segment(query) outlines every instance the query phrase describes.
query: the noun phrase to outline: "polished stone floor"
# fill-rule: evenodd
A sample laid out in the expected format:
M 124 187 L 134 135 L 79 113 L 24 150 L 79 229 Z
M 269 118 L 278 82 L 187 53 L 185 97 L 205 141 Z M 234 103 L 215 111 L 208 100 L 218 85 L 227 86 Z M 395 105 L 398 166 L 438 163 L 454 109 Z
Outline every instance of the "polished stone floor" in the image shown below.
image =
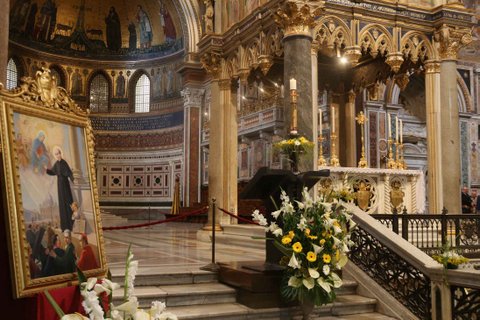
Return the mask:
M 109 231 L 104 231 L 105 244 L 108 266 L 112 269 L 123 268 L 129 244 L 131 244 L 135 260 L 139 260 L 140 272 L 153 268 L 158 271 L 174 269 L 180 267 L 195 268 L 206 265 L 211 262 L 212 254 L 211 243 L 197 240 L 197 231 L 201 229 L 203 225 L 194 223 L 184 223 L 173 222 L 144 228 Z M 265 254 L 264 250 L 217 243 L 215 253 L 217 262 L 248 261 L 258 260 L 263 262 Z M 140 222 L 130 220 L 131 225 Z

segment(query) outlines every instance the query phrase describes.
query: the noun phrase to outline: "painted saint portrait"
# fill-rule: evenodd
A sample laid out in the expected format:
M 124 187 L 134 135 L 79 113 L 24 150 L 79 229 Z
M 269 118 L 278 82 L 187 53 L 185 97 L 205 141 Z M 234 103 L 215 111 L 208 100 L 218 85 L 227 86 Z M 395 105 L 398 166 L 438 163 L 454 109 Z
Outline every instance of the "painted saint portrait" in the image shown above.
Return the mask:
M 75 264 L 82 260 L 82 268 L 86 271 L 99 267 L 98 241 L 87 159 L 84 131 L 82 128 L 68 125 L 15 112 L 13 116 L 15 136 L 14 144 L 21 155 L 22 161 L 18 169 L 23 209 L 23 217 L 29 249 L 29 268 L 32 279 L 52 276 L 67 273 L 75 272 Z

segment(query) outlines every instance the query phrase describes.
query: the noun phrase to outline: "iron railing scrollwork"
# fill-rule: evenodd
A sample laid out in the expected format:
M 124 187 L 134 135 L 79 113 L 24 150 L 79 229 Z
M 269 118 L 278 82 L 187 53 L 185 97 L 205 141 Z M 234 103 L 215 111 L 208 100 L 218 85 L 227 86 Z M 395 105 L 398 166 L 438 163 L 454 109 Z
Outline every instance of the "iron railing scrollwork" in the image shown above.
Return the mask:
M 420 319 L 431 319 L 431 282 L 429 277 L 416 268 L 407 261 L 359 226 L 352 232 L 352 241 L 355 243 L 351 250 L 349 259 L 353 262 Z
M 450 288 L 451 292 L 452 308 L 452 319 L 459 320 L 463 320 L 480 319 L 480 289 L 476 288 L 468 288 L 461 286 L 456 286 L 452 285 Z

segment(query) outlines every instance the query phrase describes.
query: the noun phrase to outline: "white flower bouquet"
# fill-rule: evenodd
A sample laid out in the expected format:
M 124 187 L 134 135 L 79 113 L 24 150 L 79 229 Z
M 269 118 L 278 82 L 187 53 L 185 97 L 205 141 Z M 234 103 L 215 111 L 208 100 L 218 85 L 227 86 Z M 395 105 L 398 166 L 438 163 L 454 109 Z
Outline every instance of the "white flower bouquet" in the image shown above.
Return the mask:
M 352 243 L 350 239 L 350 232 L 355 226 L 352 217 L 337 199 L 333 199 L 333 202 L 313 201 L 306 188 L 302 192 L 303 200 L 292 202 L 285 192 L 281 193 L 281 206 L 278 210 L 271 213 L 273 218 L 271 223 L 268 223 L 266 218 L 255 209 L 253 219 L 274 235 L 275 244 L 284 255 L 280 263 L 286 267 L 284 273 L 284 280 L 281 287 L 282 296 L 289 300 L 310 301 L 317 305 L 323 305 L 336 299 L 334 289 L 342 286 L 342 280 L 337 273 L 348 261 L 347 254 Z

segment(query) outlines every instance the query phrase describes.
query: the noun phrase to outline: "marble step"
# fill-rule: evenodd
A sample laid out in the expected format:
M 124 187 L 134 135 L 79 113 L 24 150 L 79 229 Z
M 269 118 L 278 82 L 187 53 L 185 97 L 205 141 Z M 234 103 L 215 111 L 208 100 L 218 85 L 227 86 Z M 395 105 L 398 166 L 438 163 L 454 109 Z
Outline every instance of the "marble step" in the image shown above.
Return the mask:
M 243 248 L 247 248 L 265 250 L 265 239 L 254 239 L 250 236 L 245 235 L 227 234 L 221 233 L 216 235 L 216 243 L 219 244 L 233 246 L 238 246 Z
M 252 309 L 237 303 L 219 303 L 217 304 L 169 307 L 168 311 L 175 313 L 179 320 L 190 319 L 202 320 L 211 319 L 225 320 L 248 319 L 269 319 L 273 320 L 284 319 L 302 319 L 300 307 L 282 308 Z M 393 318 L 387 317 L 374 312 L 376 301 L 375 299 L 366 298 L 354 295 L 346 295 L 344 296 L 339 296 L 335 302 L 321 307 L 316 307 L 312 313 L 312 319 L 345 319 L 345 315 L 350 319 L 367 319 L 363 314 L 368 314 L 368 319 L 377 320 L 393 320 Z
M 199 269 L 202 265 L 197 265 L 199 266 L 192 265 L 188 267 L 177 266 L 170 268 L 161 267 L 161 272 L 157 266 L 140 265 L 135 280 L 135 288 L 143 286 L 181 285 L 182 284 L 210 283 L 217 282 L 218 278 L 216 274 L 208 271 L 204 271 Z M 124 281 L 124 267 L 111 267 L 110 270 L 112 274 L 112 281 L 122 285 Z
M 265 237 L 265 229 L 262 227 L 256 225 L 248 224 L 243 224 L 241 225 L 224 225 L 222 226 L 223 230 L 223 234 L 239 235 L 243 236 L 252 237 L 252 236 L 259 237 Z
M 176 306 L 205 305 L 220 303 L 234 303 L 236 300 L 236 290 L 220 283 L 198 283 L 196 284 L 173 285 L 157 286 L 147 286 L 135 287 L 134 292 L 138 300 L 140 307 L 145 308 L 149 307 L 152 301 L 156 300 L 165 302 L 168 307 Z M 124 292 L 122 288 L 114 291 L 113 298 L 114 304 L 119 305 L 122 301 Z

